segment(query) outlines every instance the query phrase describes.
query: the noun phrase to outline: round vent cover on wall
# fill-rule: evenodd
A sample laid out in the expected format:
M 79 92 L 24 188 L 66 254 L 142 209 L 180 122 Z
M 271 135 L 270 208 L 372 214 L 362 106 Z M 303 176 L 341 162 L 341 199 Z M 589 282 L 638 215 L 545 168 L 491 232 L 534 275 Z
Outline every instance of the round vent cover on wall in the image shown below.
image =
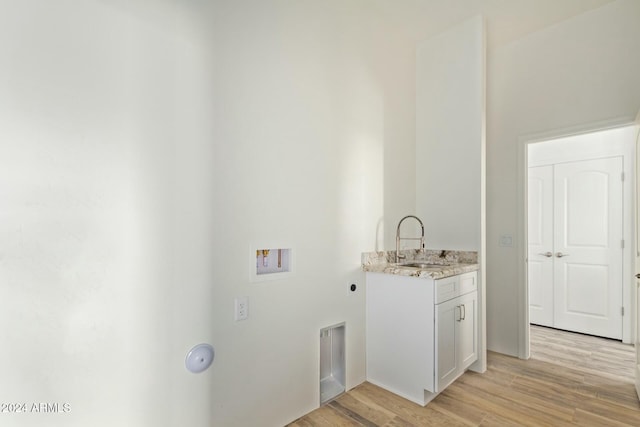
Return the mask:
M 202 343 L 192 348 L 188 353 L 185 360 L 185 365 L 188 370 L 193 373 L 199 373 L 205 371 L 212 363 L 214 359 L 214 350 L 212 346 L 208 344 Z

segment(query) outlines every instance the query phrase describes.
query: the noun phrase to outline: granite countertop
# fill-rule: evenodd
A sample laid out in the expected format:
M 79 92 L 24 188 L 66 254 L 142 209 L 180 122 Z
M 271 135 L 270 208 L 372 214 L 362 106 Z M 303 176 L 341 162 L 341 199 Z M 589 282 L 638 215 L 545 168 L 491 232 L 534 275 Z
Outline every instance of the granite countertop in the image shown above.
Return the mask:
M 479 270 L 479 266 L 476 252 L 441 250 L 402 250 L 401 252 L 405 257 L 401 263 L 395 263 L 395 251 L 386 251 L 362 253 L 362 270 L 368 272 L 390 274 L 410 277 L 439 279 Z M 423 263 L 432 265 L 423 268 L 401 265 L 411 263 Z
M 479 264 L 475 263 L 461 263 L 422 268 L 404 266 L 400 264 L 390 263 L 392 264 L 386 264 L 366 265 L 362 267 L 365 272 L 372 272 L 405 276 L 411 277 L 439 279 L 479 270 Z

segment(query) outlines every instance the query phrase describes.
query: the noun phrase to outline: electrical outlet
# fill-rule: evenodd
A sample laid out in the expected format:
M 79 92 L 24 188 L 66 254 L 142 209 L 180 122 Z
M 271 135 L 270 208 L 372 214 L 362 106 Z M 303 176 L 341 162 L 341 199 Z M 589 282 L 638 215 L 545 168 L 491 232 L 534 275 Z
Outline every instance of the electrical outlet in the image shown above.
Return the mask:
M 348 295 L 355 295 L 357 292 L 357 284 L 353 282 L 349 282 L 347 286 L 347 289 Z
M 248 297 L 235 297 L 235 321 L 247 320 L 249 312 Z

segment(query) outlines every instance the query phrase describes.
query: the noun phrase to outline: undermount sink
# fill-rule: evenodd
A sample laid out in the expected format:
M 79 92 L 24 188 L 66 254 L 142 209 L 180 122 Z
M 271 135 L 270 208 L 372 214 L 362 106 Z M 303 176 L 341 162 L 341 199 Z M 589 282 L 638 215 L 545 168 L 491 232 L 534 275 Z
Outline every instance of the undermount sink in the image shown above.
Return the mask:
M 434 264 L 430 263 L 412 262 L 413 263 L 400 264 L 399 266 L 403 267 L 422 268 L 437 268 L 444 267 L 449 265 L 451 264 Z

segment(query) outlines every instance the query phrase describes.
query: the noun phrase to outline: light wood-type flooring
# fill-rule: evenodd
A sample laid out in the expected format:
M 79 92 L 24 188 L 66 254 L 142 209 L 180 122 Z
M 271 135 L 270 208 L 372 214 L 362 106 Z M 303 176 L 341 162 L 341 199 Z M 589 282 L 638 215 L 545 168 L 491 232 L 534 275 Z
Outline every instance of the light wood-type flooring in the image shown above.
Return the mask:
M 633 346 L 611 340 L 531 326 L 531 359 L 523 360 L 495 353 L 488 353 L 488 370 L 483 374 L 468 371 L 425 407 L 420 406 L 366 382 L 358 386 L 329 403 L 290 424 L 289 427 L 344 426 L 383 426 L 387 427 L 436 426 L 640 426 L 640 405 L 635 391 L 633 378 L 634 352 Z

